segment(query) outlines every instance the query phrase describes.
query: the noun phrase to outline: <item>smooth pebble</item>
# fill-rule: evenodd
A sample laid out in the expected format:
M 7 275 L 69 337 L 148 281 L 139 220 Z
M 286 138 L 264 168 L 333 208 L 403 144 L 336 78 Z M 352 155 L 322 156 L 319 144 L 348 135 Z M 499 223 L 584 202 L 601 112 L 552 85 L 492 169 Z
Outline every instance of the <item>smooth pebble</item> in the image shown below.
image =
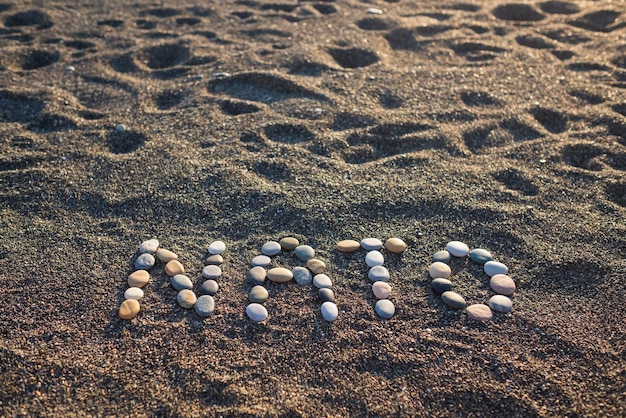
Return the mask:
M 312 274 L 310 270 L 304 267 L 297 266 L 299 267 L 293 267 L 292 272 L 294 279 L 298 285 L 309 285 L 312 281 Z
M 209 295 L 201 295 L 197 300 L 194 306 L 194 311 L 195 309 L 196 314 L 202 317 L 207 317 L 211 315 L 214 311 L 215 307 L 215 303 L 213 297 Z
M 177 295 L 177 301 L 182 308 L 188 309 L 193 307 L 197 300 L 197 298 L 193 291 L 189 289 L 184 289 L 179 291 Z
M 173 260 L 177 260 L 178 259 L 178 255 L 171 251 L 163 248 L 159 248 L 156 252 L 156 257 L 162 262 L 166 263 Z
M 265 301 L 269 298 L 269 294 L 266 288 L 260 285 L 255 285 L 250 291 L 248 295 L 248 298 L 250 302 L 259 303 L 261 303 Z
M 222 271 L 220 267 L 216 265 L 208 265 L 203 268 L 202 272 L 202 276 L 207 279 L 214 279 L 218 278 L 222 275 Z
M 362 240 L 361 239 L 360 245 L 364 250 L 371 251 L 378 250 L 382 248 L 383 244 L 381 240 L 376 238 L 366 238 Z
M 264 267 L 260 266 L 255 266 L 249 270 L 248 276 L 249 280 L 252 284 L 263 284 L 265 281 L 267 273 Z
M 219 265 L 223 264 L 224 260 L 222 255 L 220 254 L 212 254 L 214 255 L 209 255 L 204 261 L 204 265 Z
M 366 13 L 371 14 L 380 15 L 378 14 L 383 14 L 383 10 L 376 8 L 368 8 L 366 11 Z
M 141 254 L 146 253 L 154 254 L 157 250 L 159 246 L 159 241 L 156 239 L 150 239 L 141 243 L 139 247 L 139 251 Z
M 279 242 L 283 250 L 287 251 L 291 251 L 295 249 L 299 244 L 299 242 L 296 238 L 292 237 L 283 237 Z
M 273 256 L 279 254 L 282 248 L 279 242 L 273 241 L 268 241 L 262 245 L 261 250 L 262 254 L 269 256 Z
M 440 250 L 442 251 L 437 251 L 433 256 L 433 261 L 438 262 L 448 263 L 451 259 L 451 256 L 449 252 L 445 250 Z
M 452 255 L 456 257 L 463 257 L 467 256 L 469 252 L 469 248 L 465 243 L 458 241 L 450 241 L 446 246 L 446 250 Z
M 184 274 L 185 270 L 182 264 L 177 260 L 172 260 L 167 263 L 164 269 L 166 274 L 171 277 L 176 275 L 179 274 Z
M 307 261 L 315 257 L 315 250 L 311 247 L 307 245 L 300 245 L 295 248 L 294 252 L 295 254 L 299 259 L 303 261 Z
M 366 254 L 365 261 L 366 264 L 371 267 L 378 266 L 382 266 L 384 263 L 384 256 L 379 251 L 375 250 L 371 251 L 370 251 Z
M 261 322 L 268 318 L 268 313 L 266 309 L 263 305 L 256 303 L 250 303 L 246 308 L 246 314 L 252 321 L 257 322 Z
M 466 307 L 466 313 L 469 318 L 478 321 L 485 321 L 493 319 L 493 314 L 491 310 L 488 305 L 482 304 L 474 304 Z
M 512 278 L 505 274 L 496 274 L 491 277 L 490 281 L 490 285 L 493 290 L 498 294 L 503 295 L 511 295 L 515 292 L 516 288 L 515 283 Z
M 317 274 L 322 273 L 324 272 L 326 268 L 326 264 L 321 260 L 313 258 L 307 261 L 307 267 L 312 273 Z
M 128 280 L 127 281 L 129 286 L 142 288 L 149 282 L 150 278 L 149 273 L 145 270 L 137 270 L 128 276 Z
M 428 270 L 430 277 L 434 279 L 437 278 L 449 278 L 451 275 L 451 271 L 450 267 L 446 264 L 442 262 L 435 262 L 430 265 Z
M 334 302 L 335 298 L 333 290 L 329 288 L 322 288 L 318 290 L 318 296 L 322 302 Z
M 259 255 L 254 257 L 251 261 L 251 265 L 254 266 L 259 266 L 263 267 L 268 265 L 271 263 L 271 259 L 268 256 L 264 255 Z
M 331 322 L 337 319 L 338 315 L 338 309 L 337 305 L 333 302 L 329 301 L 325 301 L 321 306 L 321 312 L 323 317 L 326 321 Z
M 140 310 L 140 306 L 138 301 L 133 299 L 126 299 L 121 305 L 119 309 L 119 317 L 124 320 L 133 319 L 138 314 Z
M 368 278 L 372 281 L 374 282 L 381 281 L 385 282 L 390 280 L 390 274 L 387 268 L 383 266 L 375 266 L 371 268 L 370 269 L 368 273 Z
M 508 272 L 508 268 L 505 264 L 495 261 L 489 261 L 484 264 L 484 272 L 490 276 L 493 276 L 497 274 L 507 274 Z
M 451 291 L 445 291 L 441 296 L 442 301 L 451 308 L 456 309 L 462 309 L 466 307 L 466 301 L 462 296 L 455 292 Z
M 144 253 L 140 255 L 139 255 L 137 259 L 135 261 L 135 268 L 138 270 L 147 270 L 151 269 L 154 265 L 155 263 L 155 259 L 153 255 L 149 253 Z
M 474 249 L 470 251 L 469 256 L 470 260 L 482 265 L 489 261 L 493 261 L 493 257 L 491 253 L 487 250 L 480 248 L 476 249 Z
M 432 280 L 431 285 L 435 293 L 441 294 L 452 289 L 453 285 L 451 281 L 447 279 L 441 278 L 436 278 Z
M 185 289 L 191 289 L 193 288 L 193 284 L 191 280 L 188 276 L 181 274 L 177 274 L 171 278 L 171 284 L 174 289 L 179 291 Z
M 222 241 L 213 241 L 209 246 L 208 250 L 209 254 L 215 255 L 216 254 L 222 254 L 226 249 L 226 244 Z
M 342 240 L 336 244 L 336 248 L 339 252 L 350 253 L 355 251 L 359 249 L 361 244 L 357 241 L 349 239 L 345 240 Z
M 375 307 L 375 312 L 382 318 L 386 319 L 390 319 L 395 313 L 395 307 L 393 303 L 388 299 L 381 299 L 376 302 Z
M 498 312 L 503 313 L 509 312 L 512 308 L 512 300 L 506 296 L 500 295 L 495 295 L 490 298 L 488 303 L 490 308 L 494 311 Z
M 207 280 L 202 284 L 201 288 L 201 292 L 206 295 L 215 295 L 219 290 L 219 284 L 214 280 Z
M 389 252 L 397 254 L 402 253 L 407 247 L 406 243 L 402 240 L 401 239 L 392 237 L 393 238 L 389 238 L 385 243 L 384 246 Z
M 318 274 L 313 277 L 313 285 L 319 289 L 324 288 L 331 288 L 332 286 L 332 281 L 329 276 L 328 276 L 324 274 Z
M 142 289 L 138 287 L 130 287 L 125 291 L 124 295 L 125 299 L 139 300 L 143 298 L 144 297 L 144 293 Z
M 382 281 L 378 281 L 372 284 L 372 289 L 374 296 L 378 299 L 386 299 L 390 296 L 392 288 L 391 287 L 388 283 Z
M 285 283 L 289 281 L 293 278 L 293 274 L 291 270 L 281 267 L 277 267 L 272 269 L 267 272 L 267 277 L 270 281 L 278 283 Z

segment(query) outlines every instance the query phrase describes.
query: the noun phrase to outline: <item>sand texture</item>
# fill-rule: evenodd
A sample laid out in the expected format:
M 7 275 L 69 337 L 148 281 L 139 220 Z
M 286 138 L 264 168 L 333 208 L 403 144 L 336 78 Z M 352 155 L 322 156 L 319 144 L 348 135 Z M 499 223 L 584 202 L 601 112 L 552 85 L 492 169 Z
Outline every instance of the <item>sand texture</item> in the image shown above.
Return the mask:
M 501 416 L 625 416 L 626 412 L 626 5 L 623 1 L 555 1 L 539 2 L 399 0 L 79 1 L 7 0 L 0 5 L 0 416 Z M 428 270 L 433 254 L 453 239 L 488 250 L 508 267 L 517 287 L 511 312 L 480 324 L 445 306 L 431 288 Z M 340 317 L 332 324 L 322 319 L 317 293 L 307 285 L 268 283 L 267 320 L 259 325 L 246 318 L 249 264 L 264 242 L 291 236 L 316 249 L 332 282 Z M 210 242 L 222 239 L 227 245 L 213 314 L 204 319 L 178 305 L 161 262 L 154 268 L 137 318 L 124 322 L 117 316 L 140 243 L 151 237 L 178 255 L 199 294 L 203 264 Z M 386 254 L 396 314 L 390 321 L 377 318 L 363 250 L 347 254 L 334 250 L 338 240 L 401 237 L 409 247 L 400 255 Z M 492 294 L 488 276 L 474 263 L 455 258 L 451 264 L 455 289 L 469 303 L 486 303 Z M 305 263 L 281 254 L 272 265 L 291 268 Z

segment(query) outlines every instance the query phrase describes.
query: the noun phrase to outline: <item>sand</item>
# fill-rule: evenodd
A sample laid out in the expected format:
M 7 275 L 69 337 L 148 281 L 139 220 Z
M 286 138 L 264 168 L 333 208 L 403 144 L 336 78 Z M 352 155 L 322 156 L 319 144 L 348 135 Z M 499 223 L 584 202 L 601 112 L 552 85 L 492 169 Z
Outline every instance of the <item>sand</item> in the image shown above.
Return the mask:
M 625 368 L 626 214 L 626 7 L 623 1 L 526 2 L 506 6 L 497 1 L 178 1 L 24 1 L 1 2 L 0 10 L 0 416 L 618 416 L 626 414 Z M 517 286 L 512 311 L 483 324 L 469 320 L 465 313 L 446 308 L 431 289 L 427 270 L 433 254 L 452 239 L 487 249 L 509 267 Z M 122 322 L 117 314 L 140 242 L 151 237 L 176 253 L 199 289 L 201 268 L 210 242 L 222 239 L 228 246 L 214 314 L 204 319 L 178 306 L 161 264 L 154 269 L 137 319 Z M 269 284 L 268 321 L 256 325 L 245 317 L 249 262 L 265 241 L 291 236 L 316 249 L 333 281 L 340 317 L 331 325 L 322 319 L 314 290 L 294 284 Z M 338 240 L 401 237 L 409 246 L 402 255 L 386 257 L 397 314 L 390 320 L 377 319 L 363 252 L 345 255 L 334 250 Z M 473 262 L 452 261 L 454 287 L 471 304 L 489 300 L 488 278 Z M 284 255 L 275 262 L 290 268 L 301 263 Z M 383 15 L 367 14 L 369 7 L 382 9 Z

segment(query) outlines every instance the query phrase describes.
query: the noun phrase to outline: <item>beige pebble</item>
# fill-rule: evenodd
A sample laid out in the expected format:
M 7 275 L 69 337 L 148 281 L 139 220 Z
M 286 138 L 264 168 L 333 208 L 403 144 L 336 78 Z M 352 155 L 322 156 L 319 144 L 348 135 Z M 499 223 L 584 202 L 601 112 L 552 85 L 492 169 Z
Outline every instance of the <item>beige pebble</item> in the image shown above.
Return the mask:
M 482 304 L 475 304 L 467 307 L 466 311 L 468 318 L 478 321 L 485 321 L 493 319 L 493 314 L 491 310 L 488 305 Z
M 348 240 L 343 240 L 337 243 L 336 247 L 339 252 L 353 252 L 359 249 L 360 247 L 360 243 L 354 240 L 346 239 Z
M 299 245 L 299 241 L 295 238 L 291 237 L 283 237 L 279 242 L 283 250 L 289 251 L 293 250 Z
M 490 280 L 490 286 L 497 294 L 510 296 L 515 292 L 516 288 L 515 283 L 512 278 L 507 275 L 503 274 L 497 274 L 492 276 Z
M 178 259 L 178 255 L 171 251 L 166 249 L 162 248 L 158 249 L 156 253 L 156 257 L 161 261 L 166 263 L 173 260 L 177 260 Z
M 451 271 L 450 267 L 446 264 L 442 262 L 433 262 L 428 269 L 430 277 L 434 279 L 437 278 L 443 278 L 448 279 L 451 275 Z
M 319 274 L 324 272 L 326 268 L 326 264 L 321 260 L 317 259 L 311 259 L 307 261 L 307 267 L 311 272 L 315 274 Z
M 392 253 L 402 253 L 407 247 L 406 243 L 402 240 L 398 238 L 389 238 L 385 243 L 384 245 L 386 249 Z
M 137 270 L 128 276 L 128 285 L 131 287 L 137 287 L 141 288 L 146 285 L 150 281 L 150 277 L 149 273 L 145 270 Z
M 210 255 L 205 259 L 204 264 L 207 265 L 219 265 L 223 264 L 224 260 L 222 255 L 218 254 L 212 254 L 214 255 Z
M 390 296 L 391 292 L 391 286 L 387 283 L 383 281 L 378 281 L 372 284 L 372 290 L 374 294 L 377 299 L 386 299 Z
M 140 310 L 140 305 L 138 301 L 133 299 L 126 299 L 121 305 L 119 309 L 119 318 L 126 320 L 132 319 L 137 316 Z
M 172 260 L 167 263 L 165 267 L 165 273 L 170 277 L 174 276 L 178 274 L 184 274 L 185 270 L 183 266 L 180 262 L 176 260 Z
M 193 291 L 188 289 L 184 289 L 179 291 L 177 295 L 177 301 L 181 307 L 188 309 L 193 307 L 197 300 L 197 298 Z
M 285 283 L 289 281 L 293 278 L 293 274 L 291 270 L 281 267 L 277 267 L 272 269 L 267 272 L 267 277 L 270 281 L 278 283 Z

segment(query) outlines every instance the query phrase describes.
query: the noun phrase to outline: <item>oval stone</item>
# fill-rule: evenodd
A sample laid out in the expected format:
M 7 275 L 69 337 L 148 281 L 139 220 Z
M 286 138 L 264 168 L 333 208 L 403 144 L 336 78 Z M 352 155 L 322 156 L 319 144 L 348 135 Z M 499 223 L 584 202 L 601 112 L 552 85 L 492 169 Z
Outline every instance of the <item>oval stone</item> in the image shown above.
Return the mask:
M 441 296 L 442 301 L 451 308 L 456 309 L 462 309 L 466 307 L 466 301 L 462 296 L 455 292 L 451 291 L 445 291 Z
M 318 292 L 318 296 L 322 302 L 334 302 L 335 298 L 333 290 L 329 288 L 320 288 Z
M 383 281 L 385 282 L 390 280 L 390 274 L 388 270 L 388 269 L 383 266 L 375 266 L 370 269 L 368 273 L 368 277 L 371 281 L 375 282 L 379 281 Z
M 372 289 L 374 296 L 378 299 L 386 299 L 390 296 L 392 288 L 391 287 L 388 283 L 382 281 L 378 281 L 372 284 Z
M 216 265 L 208 265 L 203 268 L 202 272 L 202 276 L 207 279 L 215 279 L 219 278 L 222 274 L 222 271 L 220 267 Z
M 324 274 L 318 274 L 313 277 L 313 285 L 319 289 L 324 288 L 331 288 L 332 286 L 332 281 L 329 276 L 328 276 Z
M 268 256 L 264 255 L 259 255 L 254 257 L 251 261 L 251 265 L 254 266 L 259 266 L 263 267 L 268 265 L 271 263 L 271 259 Z
M 261 303 L 265 301 L 269 298 L 269 294 L 267 290 L 262 286 L 260 285 L 255 285 L 250 291 L 248 295 L 248 298 L 250 302 L 259 303 Z
M 484 272 L 490 276 L 493 276 L 497 274 L 507 274 L 508 272 L 508 268 L 505 264 L 495 261 L 489 261 L 484 264 Z
M 267 272 L 267 277 L 270 281 L 278 283 L 285 283 L 289 281 L 293 278 L 293 274 L 291 270 L 281 267 L 277 267 L 272 269 Z
M 469 256 L 470 260 L 482 265 L 489 261 L 493 260 L 493 258 L 492 254 L 488 251 L 484 249 L 478 248 L 479 249 L 474 249 L 470 251 Z
M 310 270 L 304 267 L 297 266 L 292 269 L 292 273 L 297 284 L 302 285 L 309 285 L 312 281 L 312 274 Z
M 326 268 L 326 264 L 321 260 L 314 258 L 307 261 L 307 268 L 312 271 L 311 272 L 315 274 L 319 274 L 324 272 Z
M 315 257 L 315 250 L 311 247 L 307 245 L 299 245 L 299 246 L 295 248 L 294 252 L 297 257 L 301 260 L 303 261 L 307 261 Z
M 321 312 L 323 317 L 326 321 L 331 322 L 337 319 L 338 315 L 338 309 L 337 305 L 333 302 L 329 301 L 325 302 L 321 305 Z
M 250 303 L 246 308 L 246 314 L 252 321 L 257 322 L 261 322 L 268 318 L 268 313 L 266 309 L 263 305 L 256 303 Z
M 137 301 L 143 298 L 144 297 L 144 293 L 142 289 L 138 287 L 130 287 L 125 291 L 124 295 L 125 299 L 130 299 L 137 300 Z
M 382 248 L 383 244 L 381 240 L 376 238 L 366 238 L 362 240 L 361 239 L 360 245 L 364 250 L 371 251 L 378 250 Z
M 299 242 L 296 238 L 292 237 L 283 237 L 279 242 L 283 250 L 287 251 L 291 251 L 295 249 L 299 244 Z
M 222 254 L 226 249 L 226 244 L 222 241 L 214 241 L 209 245 L 208 252 L 213 255 L 216 254 Z
M 264 267 L 258 266 L 257 266 L 250 269 L 248 275 L 249 279 L 252 284 L 263 284 L 265 281 L 267 273 Z
M 360 248 L 360 243 L 354 240 L 346 239 L 348 240 L 343 240 L 337 243 L 336 245 L 336 249 L 340 252 L 349 253 L 354 252 Z
M 142 288 L 149 282 L 150 278 L 149 273 L 145 270 L 137 270 L 128 276 L 128 280 L 127 281 L 129 286 Z
M 159 241 L 156 239 L 150 239 L 141 243 L 139 247 L 139 251 L 141 254 L 146 253 L 154 254 L 157 250 L 159 246 Z
M 448 279 L 451 275 L 451 271 L 450 267 L 446 264 L 442 262 L 435 262 L 430 265 L 428 270 L 430 277 L 434 279 L 437 278 L 443 278 Z
M 193 288 L 193 284 L 189 277 L 185 275 L 181 274 L 176 274 L 178 275 L 173 276 L 171 280 L 171 284 L 174 289 L 179 291 L 185 289 L 191 289 Z
M 458 241 L 450 241 L 446 246 L 446 250 L 452 255 L 456 257 L 463 257 L 467 256 L 469 252 L 469 248 L 465 243 Z
M 447 279 L 441 278 L 435 278 L 431 283 L 431 285 L 435 293 L 441 294 L 447 291 L 450 291 L 453 287 L 453 285 L 451 281 Z
M 515 292 L 516 288 L 515 283 L 512 278 L 505 274 L 496 274 L 491 277 L 490 281 L 490 285 L 493 290 L 498 294 L 503 295 L 511 295 Z
M 120 318 L 124 320 L 128 320 L 132 319 L 137 316 L 140 310 L 140 306 L 138 301 L 133 299 L 126 299 L 121 305 L 118 313 Z
M 209 295 L 201 295 L 197 300 L 194 306 L 194 311 L 195 309 L 196 314 L 202 317 L 207 317 L 211 315 L 214 311 L 215 307 L 215 303 L 213 297 Z
M 154 265 L 155 263 L 155 259 L 153 255 L 149 253 L 144 253 L 140 255 L 139 255 L 137 259 L 135 261 L 135 268 L 138 270 L 147 270 L 151 269 Z
M 503 313 L 509 312 L 512 308 L 512 300 L 506 296 L 500 295 L 495 295 L 491 297 L 488 303 L 490 308 L 494 311 L 498 312 Z
M 449 252 L 445 250 L 443 250 L 436 252 L 433 256 L 433 261 L 438 262 L 448 263 L 451 259 L 451 256 Z
M 179 291 L 177 295 L 177 301 L 180 306 L 186 309 L 189 309 L 193 307 L 197 300 L 197 298 L 193 291 L 188 289 L 184 289 Z
M 375 311 L 377 315 L 384 319 L 390 319 L 395 313 L 395 307 L 393 303 L 388 299 L 381 299 L 376 302 L 375 307 Z
M 466 307 L 466 313 L 468 318 L 478 321 L 485 321 L 493 319 L 493 314 L 491 310 L 488 305 L 482 304 L 474 304 Z
M 394 238 L 392 237 L 387 240 L 384 245 L 385 248 L 392 253 L 399 254 L 397 253 L 402 253 L 407 247 L 406 243 L 402 240 L 398 238 Z
M 166 249 L 161 248 L 156 251 L 156 257 L 162 262 L 166 263 L 173 260 L 177 260 L 178 259 L 178 255 L 171 251 Z
M 177 260 L 172 260 L 167 263 L 164 270 L 167 275 L 171 277 L 176 275 L 179 274 L 184 274 L 185 270 L 182 264 Z
M 206 295 L 215 295 L 219 290 L 219 284 L 214 280 L 207 280 L 202 284 L 201 288 L 201 292 Z
M 279 242 L 273 241 L 268 241 L 262 245 L 261 250 L 262 254 L 269 256 L 273 256 L 279 254 L 282 248 Z
M 204 264 L 207 265 L 219 265 L 223 264 L 224 260 L 222 255 L 220 254 L 213 254 L 215 255 L 210 255 L 204 260 Z
M 365 263 L 370 267 L 378 266 L 382 266 L 384 263 L 384 256 L 379 251 L 375 250 L 371 251 L 369 251 L 366 255 L 365 259 Z

